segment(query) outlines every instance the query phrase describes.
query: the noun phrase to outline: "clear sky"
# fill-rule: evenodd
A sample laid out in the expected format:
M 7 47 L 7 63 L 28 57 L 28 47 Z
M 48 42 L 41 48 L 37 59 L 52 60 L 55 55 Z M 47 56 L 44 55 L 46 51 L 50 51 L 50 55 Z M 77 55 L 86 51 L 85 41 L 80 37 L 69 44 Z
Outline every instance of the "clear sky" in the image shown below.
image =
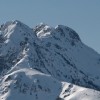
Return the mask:
M 51 26 L 55 26 L 59 24 L 67 25 L 68 26 L 74 29 L 79 35 L 84 43 L 93 48 L 100 53 L 100 0 L 0 0 L 0 24 L 10 20 L 15 20 L 15 19 L 19 20 L 23 22 L 31 27 L 33 27 L 41 22 L 43 22 Z

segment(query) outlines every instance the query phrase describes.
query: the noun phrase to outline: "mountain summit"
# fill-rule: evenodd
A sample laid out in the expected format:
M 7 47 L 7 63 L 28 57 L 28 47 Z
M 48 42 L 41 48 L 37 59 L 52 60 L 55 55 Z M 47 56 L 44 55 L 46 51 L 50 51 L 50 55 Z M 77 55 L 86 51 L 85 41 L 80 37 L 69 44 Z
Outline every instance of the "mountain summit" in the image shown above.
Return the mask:
M 33 29 L 29 27 L 21 22 L 17 20 L 13 21 L 11 21 L 7 22 L 0 27 L 0 100 L 99 100 L 100 98 L 100 55 L 95 51 L 89 47 L 84 44 L 81 40 L 78 34 L 72 29 L 68 27 L 63 25 L 59 25 L 55 27 L 52 27 L 46 24 L 42 23 L 33 28 Z

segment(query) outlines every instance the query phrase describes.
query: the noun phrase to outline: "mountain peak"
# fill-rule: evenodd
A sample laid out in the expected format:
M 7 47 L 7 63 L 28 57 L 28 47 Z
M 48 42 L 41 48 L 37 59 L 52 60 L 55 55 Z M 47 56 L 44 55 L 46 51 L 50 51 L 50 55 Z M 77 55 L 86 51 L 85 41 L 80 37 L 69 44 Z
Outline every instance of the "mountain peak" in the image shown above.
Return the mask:
M 17 26 L 22 27 L 24 27 L 22 26 L 27 27 L 29 27 L 23 23 L 22 22 L 18 20 L 13 20 L 15 21 L 8 21 L 3 24 L 0 26 L 0 30 L 3 31 L 7 30 L 8 26 L 9 27 L 11 28 L 12 26 L 19 27 Z
M 41 23 L 38 25 L 33 29 L 36 34 L 38 38 L 45 38 L 51 35 L 51 33 L 54 29 L 54 28 L 44 23 Z
M 13 21 L 10 21 L 6 23 L 1 26 L 0 45 L 0 99 L 7 100 L 13 100 L 13 97 L 15 97 L 15 100 L 21 100 L 19 99 L 28 100 L 67 100 L 72 99 L 83 100 L 81 99 L 87 100 L 85 99 L 91 100 L 91 96 L 93 100 L 99 100 L 100 94 L 100 55 L 98 54 L 87 46 L 82 43 L 77 33 L 72 29 L 66 26 L 62 25 L 58 25 L 58 26 L 54 28 L 43 23 L 41 23 L 34 28 L 33 30 L 29 27 L 21 22 L 17 20 Z M 90 94 L 94 94 L 94 96 L 92 95 Z
M 81 41 L 79 35 L 72 29 L 66 26 L 62 25 L 57 25 L 55 28 L 57 31 L 61 33 L 65 36 L 67 35 L 67 38 L 69 36 L 72 40 Z
M 2 24 L 0 28 L 2 32 L 3 31 L 8 27 L 8 26 L 16 24 L 21 23 L 20 21 L 16 20 L 14 21 L 7 21 L 6 23 Z
M 25 41 L 26 37 L 29 41 L 33 41 L 31 40 L 34 39 L 36 37 L 32 29 L 31 28 L 20 21 L 16 20 L 12 21 L 9 21 L 4 24 L 1 25 L 1 34 L 3 39 L 4 37 L 3 41 L 4 39 L 6 44 L 8 42 L 13 42 L 14 44 L 18 44 L 23 41 Z

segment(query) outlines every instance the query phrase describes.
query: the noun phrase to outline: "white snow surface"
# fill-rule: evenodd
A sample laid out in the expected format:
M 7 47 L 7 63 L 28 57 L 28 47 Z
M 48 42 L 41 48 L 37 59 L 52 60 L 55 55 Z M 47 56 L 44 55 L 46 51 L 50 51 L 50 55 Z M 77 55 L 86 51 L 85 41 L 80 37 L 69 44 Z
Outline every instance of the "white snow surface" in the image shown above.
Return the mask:
M 29 27 L 21 22 L 17 20 L 13 21 L 11 21 L 7 22 L 0 27 L 0 100 L 100 100 L 100 54 L 99 54 L 91 48 L 85 45 L 81 40 L 77 33 L 72 29 L 66 26 L 60 25 L 56 26 L 55 28 L 47 25 L 47 24 L 42 23 L 38 25 L 33 29 Z

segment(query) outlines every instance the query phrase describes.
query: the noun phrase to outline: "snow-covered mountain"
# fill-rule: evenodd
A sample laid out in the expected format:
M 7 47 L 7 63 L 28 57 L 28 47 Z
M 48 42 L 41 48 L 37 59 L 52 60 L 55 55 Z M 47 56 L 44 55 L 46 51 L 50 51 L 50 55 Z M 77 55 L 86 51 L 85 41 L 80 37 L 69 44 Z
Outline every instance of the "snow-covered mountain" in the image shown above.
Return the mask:
M 7 22 L 5 24 L 1 25 L 0 30 L 0 100 L 100 100 L 100 55 L 95 51 L 83 43 L 82 42 L 78 34 L 72 29 L 66 26 L 60 25 L 56 26 L 55 28 L 42 23 L 33 28 L 33 29 L 29 27 L 21 22 L 17 20 L 13 21 Z

